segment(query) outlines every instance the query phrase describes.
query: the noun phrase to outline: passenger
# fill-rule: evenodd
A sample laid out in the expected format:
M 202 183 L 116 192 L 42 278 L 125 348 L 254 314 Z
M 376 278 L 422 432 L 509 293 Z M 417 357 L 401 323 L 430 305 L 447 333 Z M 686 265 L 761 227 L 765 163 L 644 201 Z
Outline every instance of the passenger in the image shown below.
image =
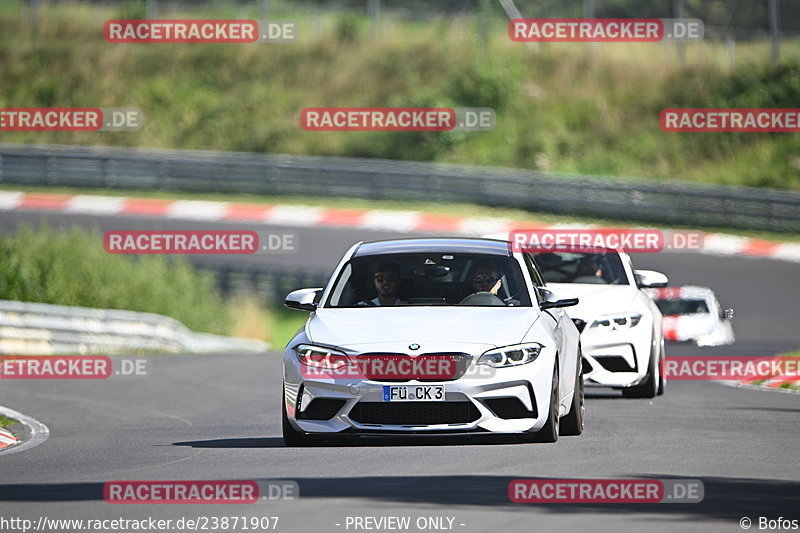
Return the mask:
M 488 292 L 497 296 L 501 286 L 501 274 L 496 268 L 486 265 L 480 265 L 475 269 L 473 277 L 473 286 L 474 292 Z

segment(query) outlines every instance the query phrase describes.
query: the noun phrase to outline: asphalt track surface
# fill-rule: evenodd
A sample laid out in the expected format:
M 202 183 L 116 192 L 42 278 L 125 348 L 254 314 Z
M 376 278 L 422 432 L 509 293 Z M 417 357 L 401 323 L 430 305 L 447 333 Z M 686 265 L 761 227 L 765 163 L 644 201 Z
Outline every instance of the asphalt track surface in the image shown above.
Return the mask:
M 5 381 L 0 384 L 0 404 L 34 417 L 50 427 L 51 437 L 41 445 L 15 454 L 0 454 L 0 517 L 73 519 L 226 516 L 280 516 L 277 531 L 356 531 L 345 527 L 347 516 L 412 516 L 454 517 L 453 531 L 740 531 L 739 519 L 748 516 L 757 530 L 759 517 L 800 519 L 800 464 L 797 454 L 800 431 L 800 395 L 737 388 L 701 381 L 671 381 L 666 395 L 651 401 L 622 399 L 614 392 L 589 390 L 586 431 L 579 437 L 563 437 L 555 444 L 512 444 L 498 439 L 370 440 L 353 444 L 294 449 L 284 447 L 280 435 L 280 353 L 261 355 L 160 356 L 148 359 L 149 375 L 96 381 Z M 800 265 L 767 260 L 671 253 L 635 256 L 636 267 L 663 270 L 675 284 L 691 283 L 713 287 L 724 307 L 735 307 L 736 345 L 711 349 L 668 345 L 672 355 L 769 355 L 800 347 L 800 328 L 797 321 Z M 703 502 L 691 504 L 512 504 L 507 497 L 508 483 L 516 478 L 615 478 L 700 479 L 706 488 Z M 296 481 L 300 488 L 300 499 L 247 505 L 114 505 L 103 502 L 102 485 L 108 480 L 186 480 L 275 479 Z M 352 242 L 394 236 L 390 233 L 337 229 L 258 226 L 265 230 L 297 232 L 300 246 L 294 255 L 211 258 L 220 261 L 252 261 L 330 270 Z M 83 225 L 101 229 L 209 229 L 209 224 L 47 214 L 48 223 L 55 226 Z M 0 229 L 11 232 L 22 220 L 40 221 L 40 213 L 1 213 Z M 250 227 L 242 224 L 214 224 L 215 228 Z

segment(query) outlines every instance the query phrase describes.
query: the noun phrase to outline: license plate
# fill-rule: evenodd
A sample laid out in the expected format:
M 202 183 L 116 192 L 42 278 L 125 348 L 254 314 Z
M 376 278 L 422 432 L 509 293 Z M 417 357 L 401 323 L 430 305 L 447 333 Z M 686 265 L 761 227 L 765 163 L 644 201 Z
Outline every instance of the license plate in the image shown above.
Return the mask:
M 411 385 L 407 386 L 383 386 L 383 402 L 389 402 L 427 401 L 445 401 L 445 394 L 444 385 Z

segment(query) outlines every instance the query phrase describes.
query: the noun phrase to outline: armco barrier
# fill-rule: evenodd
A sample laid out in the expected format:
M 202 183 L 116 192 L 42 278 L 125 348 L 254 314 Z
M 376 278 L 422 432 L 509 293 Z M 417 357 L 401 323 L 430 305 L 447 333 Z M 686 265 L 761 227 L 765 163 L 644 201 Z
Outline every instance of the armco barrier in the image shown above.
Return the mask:
M 117 310 L 100 309 L 0 300 L 0 354 L 35 355 L 60 354 L 112 354 L 138 352 L 210 353 L 231 352 L 266 352 L 269 347 L 267 343 L 252 339 L 243 339 L 193 332 L 174 319 L 156 314 Z
M 223 266 L 197 265 L 199 269 L 212 273 L 215 277 L 219 288 L 225 295 L 238 294 L 259 294 L 269 307 L 282 307 L 286 294 L 300 288 L 325 287 L 330 277 L 330 273 L 296 268 L 266 267 L 253 267 L 230 265 Z
M 721 227 L 782 232 L 800 232 L 800 192 L 755 188 L 702 185 L 694 183 L 563 175 L 524 170 L 402 161 L 246 153 L 97 147 L 0 144 L 0 184 L 118 189 L 305 196 L 321 196 L 443 202 L 465 202 L 554 213 L 705 227 Z

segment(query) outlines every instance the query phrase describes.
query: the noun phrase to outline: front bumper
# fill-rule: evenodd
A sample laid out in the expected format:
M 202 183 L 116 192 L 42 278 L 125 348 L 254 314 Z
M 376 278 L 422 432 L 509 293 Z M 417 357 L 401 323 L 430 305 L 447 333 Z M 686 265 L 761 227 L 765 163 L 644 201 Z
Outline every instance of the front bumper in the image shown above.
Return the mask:
M 418 381 L 392 382 L 362 379 L 309 378 L 291 349 L 287 349 L 284 358 L 284 388 L 287 416 L 291 425 L 301 431 L 312 434 L 367 433 L 379 432 L 388 433 L 431 434 L 472 432 L 519 433 L 538 430 L 544 426 L 548 414 L 554 355 L 545 349 L 534 362 L 514 368 L 496 368 L 471 365 L 466 375 L 451 381 Z M 445 401 L 431 402 L 384 402 L 384 386 L 416 386 L 443 385 L 445 393 Z
M 597 332 L 587 328 L 582 332 L 581 341 L 583 356 L 584 384 L 592 386 L 623 388 L 638 385 L 646 378 L 649 368 L 649 360 L 652 349 L 652 337 L 650 328 L 641 323 L 626 331 Z

